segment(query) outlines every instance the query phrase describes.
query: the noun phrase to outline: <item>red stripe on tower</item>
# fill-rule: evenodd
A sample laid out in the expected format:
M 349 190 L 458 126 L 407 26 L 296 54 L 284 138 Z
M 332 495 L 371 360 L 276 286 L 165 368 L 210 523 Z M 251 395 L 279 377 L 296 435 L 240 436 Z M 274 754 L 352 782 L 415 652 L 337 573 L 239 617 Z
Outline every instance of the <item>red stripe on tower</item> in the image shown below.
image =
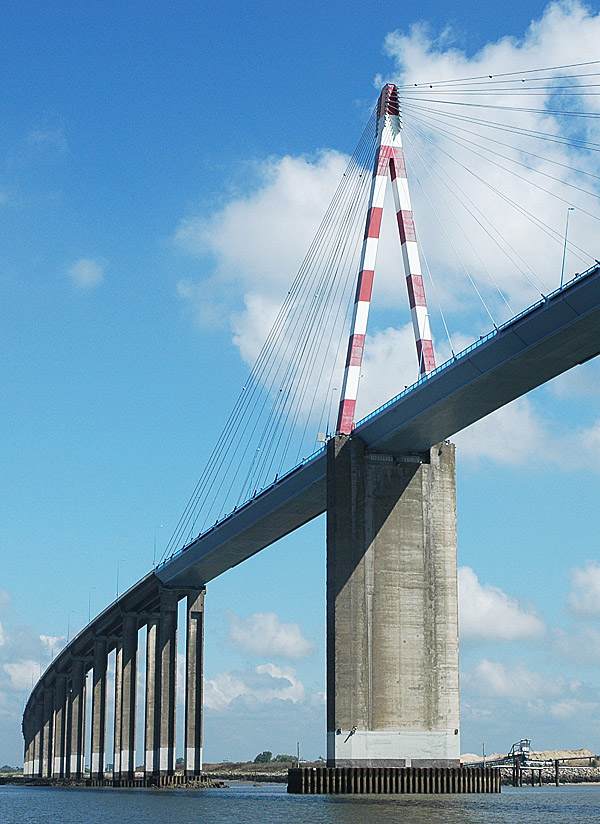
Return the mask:
M 368 212 L 365 233 L 365 238 L 369 237 L 372 238 L 379 238 L 380 232 L 383 208 L 381 207 L 371 207 Z
M 372 296 L 373 283 L 374 277 L 374 270 L 362 270 L 359 274 L 355 299 L 355 302 L 360 301 L 370 301 Z
M 421 374 L 425 374 L 435 369 L 435 357 L 432 340 L 428 339 L 418 340 L 416 342 L 417 353 L 419 360 Z
M 400 238 L 402 244 L 407 241 L 416 241 L 416 234 L 414 220 L 412 211 L 404 210 L 397 211 L 397 221 L 399 230 Z
M 427 307 L 427 305 L 423 280 L 422 275 L 409 275 L 406 279 L 409 298 L 409 303 L 411 310 L 417 306 Z
M 347 354 L 346 362 L 346 366 L 361 366 L 364 348 L 365 334 L 355 334 L 350 337 Z

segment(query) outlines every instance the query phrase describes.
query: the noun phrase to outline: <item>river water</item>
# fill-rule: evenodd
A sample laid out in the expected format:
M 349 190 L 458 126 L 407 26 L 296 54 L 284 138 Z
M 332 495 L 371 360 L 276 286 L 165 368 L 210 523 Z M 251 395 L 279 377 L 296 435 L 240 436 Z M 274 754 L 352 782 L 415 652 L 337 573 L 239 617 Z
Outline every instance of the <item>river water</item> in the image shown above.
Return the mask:
M 0 785 L 0 824 L 137 824 L 273 824 L 405 824 L 514 824 L 600 824 L 600 786 L 504 788 L 501 795 L 372 797 L 316 796 L 288 796 L 284 785 L 254 785 L 232 783 L 228 788 L 197 791 L 175 790 L 139 790 L 36 788 Z

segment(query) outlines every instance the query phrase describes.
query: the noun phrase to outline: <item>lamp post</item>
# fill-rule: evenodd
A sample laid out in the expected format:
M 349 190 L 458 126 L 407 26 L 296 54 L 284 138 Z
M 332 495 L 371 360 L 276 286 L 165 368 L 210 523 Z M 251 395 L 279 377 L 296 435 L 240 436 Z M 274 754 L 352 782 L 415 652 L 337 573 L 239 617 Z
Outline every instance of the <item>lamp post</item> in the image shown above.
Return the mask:
M 568 207 L 566 217 L 566 223 L 564 239 L 563 254 L 562 261 L 561 274 L 560 287 L 562 288 L 564 280 L 564 275 L 566 255 L 567 246 L 568 230 L 569 224 L 570 212 L 574 211 L 574 207 Z

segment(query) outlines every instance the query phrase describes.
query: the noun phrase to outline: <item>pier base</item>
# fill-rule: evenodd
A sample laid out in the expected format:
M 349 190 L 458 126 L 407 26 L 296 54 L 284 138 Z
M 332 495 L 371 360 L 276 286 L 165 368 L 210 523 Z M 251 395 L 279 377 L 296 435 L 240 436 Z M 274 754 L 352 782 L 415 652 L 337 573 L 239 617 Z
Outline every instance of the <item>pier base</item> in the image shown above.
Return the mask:
M 301 767 L 288 769 L 288 793 L 299 794 L 450 794 L 481 793 L 499 793 L 501 789 L 501 776 L 499 770 L 490 768 L 447 768 L 443 767 L 423 768 L 401 767 Z

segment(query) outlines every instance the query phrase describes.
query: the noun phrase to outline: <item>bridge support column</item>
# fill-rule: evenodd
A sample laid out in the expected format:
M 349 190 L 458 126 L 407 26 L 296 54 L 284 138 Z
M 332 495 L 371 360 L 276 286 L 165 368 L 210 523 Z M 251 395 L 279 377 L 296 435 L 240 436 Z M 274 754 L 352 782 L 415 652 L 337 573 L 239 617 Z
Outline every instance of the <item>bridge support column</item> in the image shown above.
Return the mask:
M 93 665 L 92 698 L 91 731 L 91 761 L 90 766 L 92 779 L 100 780 L 104 779 L 105 747 L 106 708 L 107 641 L 105 637 L 97 637 L 94 642 Z
M 42 754 L 43 732 L 43 695 L 36 702 L 34 706 L 34 737 L 33 741 L 34 749 L 34 753 L 32 771 L 33 776 L 38 777 L 42 776 Z
M 159 616 L 155 615 L 149 618 L 147 625 L 146 665 L 145 704 L 145 734 L 144 747 L 145 753 L 144 766 L 146 776 L 158 775 L 160 771 L 160 708 L 159 704 L 160 694 L 160 669 L 158 662 Z
M 422 457 L 371 453 L 357 437 L 338 436 L 329 442 L 327 472 L 327 683 L 328 765 L 333 766 L 457 766 L 459 762 L 458 628 L 457 609 L 455 481 L 454 445 L 443 443 Z
M 70 778 L 80 780 L 83 774 L 84 748 L 85 687 L 85 669 L 83 659 L 73 659 L 71 666 L 71 681 L 68 700 L 69 708 L 69 735 L 70 739 L 69 746 L 69 762 L 67 766 L 67 771 Z
M 33 751 L 33 729 L 31 711 L 24 714 L 22 729 L 23 729 L 24 742 L 23 773 L 26 777 L 32 775 Z
M 45 778 L 51 777 L 52 773 L 52 756 L 53 744 L 52 740 L 53 732 L 54 692 L 53 687 L 46 684 L 43 688 L 43 721 L 42 744 L 41 767 L 41 776 Z
M 119 638 L 116 643 L 115 654 L 114 695 L 114 721 L 113 744 L 113 781 L 121 779 L 121 751 L 122 729 L 122 672 L 123 650 L 122 638 Z
M 52 775 L 56 778 L 64 778 L 65 774 L 66 746 L 66 675 L 63 673 L 57 673 L 55 678 L 54 689 L 54 725 L 53 748 L 53 760 Z
M 121 758 L 120 763 L 121 777 L 128 778 L 133 778 L 135 773 L 135 754 L 136 701 L 137 671 L 138 623 L 137 613 L 126 613 L 123 618 L 123 638 L 121 687 L 122 691 L 121 708 Z
M 205 590 L 203 589 L 193 594 L 188 594 L 187 601 L 186 679 L 185 724 L 185 772 L 187 776 L 199 776 L 202 770 L 203 709 L 202 703 L 203 689 L 203 648 L 204 626 L 204 608 Z
M 177 616 L 178 595 L 176 591 L 164 589 L 161 594 L 159 638 L 160 693 L 159 697 L 160 717 L 160 740 L 159 767 L 161 775 L 173 775 L 175 771 L 175 749 L 176 678 Z

